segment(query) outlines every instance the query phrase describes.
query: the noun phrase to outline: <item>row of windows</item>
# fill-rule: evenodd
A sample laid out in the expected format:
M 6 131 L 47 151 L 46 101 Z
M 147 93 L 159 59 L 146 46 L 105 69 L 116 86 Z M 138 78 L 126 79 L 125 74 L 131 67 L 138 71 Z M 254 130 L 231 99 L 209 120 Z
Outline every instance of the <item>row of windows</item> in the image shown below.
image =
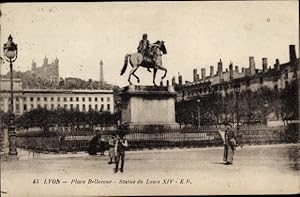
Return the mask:
M 82 110 L 84 111 L 88 109 L 100 110 L 100 111 L 104 110 L 104 104 L 101 104 L 99 109 L 97 104 L 94 105 L 94 107 L 93 109 L 91 104 L 88 105 L 82 104 Z M 80 105 L 78 104 L 75 105 L 71 104 L 65 104 L 62 106 L 58 104 L 57 107 L 57 108 L 61 108 L 62 107 L 66 109 L 77 109 L 79 110 Z M 49 109 L 47 104 L 46 106 L 46 104 L 42 106 L 39 104 L 38 103 L 37 107 L 43 107 L 47 109 L 54 110 L 55 108 L 54 104 L 51 104 Z M 28 108 L 27 104 L 24 104 L 23 106 L 23 110 L 26 111 L 28 110 Z M 19 110 L 19 104 L 16 104 L 16 112 L 20 111 Z M 106 110 L 110 110 L 111 108 L 110 104 L 107 104 L 107 106 Z M 32 103 L 30 106 L 31 110 L 32 108 L 33 110 L 34 106 Z M 87 107 L 89 108 L 86 108 Z
M 72 102 L 74 101 L 79 102 L 80 98 L 78 97 L 69 97 L 69 100 L 68 97 L 64 97 L 62 98 L 64 102 L 68 102 L 68 101 Z M 50 97 L 36 97 L 37 102 L 38 101 L 41 101 L 43 98 L 43 101 L 48 101 L 48 99 L 52 102 L 54 102 L 54 97 L 48 98 Z M 92 102 L 92 97 L 87 97 L 89 98 L 83 97 L 81 99 L 84 103 L 87 99 L 87 101 Z M 111 101 L 110 97 L 106 97 L 106 101 L 109 102 Z M 27 99 L 30 99 L 30 101 L 34 101 L 34 97 L 30 97 L 30 98 L 28 97 Z M 61 97 L 57 97 L 56 101 L 57 100 L 59 102 L 61 101 Z M 98 97 L 94 97 L 94 101 L 97 102 L 98 102 Z M 102 96 L 100 99 L 101 102 L 104 102 L 104 98 Z M 20 97 L 16 97 L 16 101 L 19 101 L 20 99 Z M 23 97 L 23 100 L 26 101 L 26 99 L 26 97 Z
M 209 94 L 212 90 L 215 91 L 222 91 L 224 89 L 226 92 L 228 89 L 232 89 L 234 88 L 234 84 L 227 84 L 225 85 L 220 85 L 216 86 L 213 88 L 210 87 L 206 88 L 200 88 L 199 87 L 198 92 L 203 93 L 201 92 L 206 93 L 208 91 Z M 250 85 L 250 80 L 247 80 L 246 83 L 246 87 L 249 87 Z M 260 84 L 263 84 L 263 78 L 260 78 Z
M 209 87 L 207 88 L 201 88 L 193 90 L 189 90 L 186 92 L 188 96 L 189 95 L 193 95 L 199 93 L 197 94 L 202 94 L 202 93 L 206 94 L 208 89 L 208 93 L 211 93 L 212 89 L 214 91 L 222 91 L 224 89 L 226 93 L 227 89 L 228 91 L 228 86 L 224 86 L 223 88 L 223 85 L 220 86 L 216 86 L 214 89 Z M 285 87 L 288 87 L 289 86 L 289 82 L 287 81 L 285 81 Z M 274 85 L 274 89 L 277 90 L 278 90 L 278 85 Z M 247 87 L 250 87 L 248 86 L 247 85 L 246 83 L 246 86 Z M 262 80 L 261 85 L 263 82 Z
M 68 97 L 64 97 L 62 98 L 64 102 L 70 101 L 71 102 L 75 101 L 78 102 L 79 102 L 80 98 L 78 97 L 69 97 L 69 100 Z M 90 102 L 92 102 L 92 97 L 88 97 L 87 100 Z M 97 102 L 98 102 L 98 97 L 94 97 L 94 101 Z M 57 97 L 57 101 L 59 102 L 61 101 L 61 97 Z M 86 97 L 83 97 L 81 99 L 84 103 L 86 99 Z M 48 97 L 43 97 L 44 101 L 47 101 L 48 99 Z M 102 97 L 100 98 L 101 102 L 104 102 L 104 97 Z M 110 97 L 108 97 L 106 98 L 107 102 L 110 102 Z M 42 99 L 40 97 L 36 97 L 38 102 L 39 101 Z M 54 101 L 54 97 L 51 97 L 50 100 L 52 102 Z M 30 101 L 32 101 L 35 99 L 32 97 L 30 97 Z

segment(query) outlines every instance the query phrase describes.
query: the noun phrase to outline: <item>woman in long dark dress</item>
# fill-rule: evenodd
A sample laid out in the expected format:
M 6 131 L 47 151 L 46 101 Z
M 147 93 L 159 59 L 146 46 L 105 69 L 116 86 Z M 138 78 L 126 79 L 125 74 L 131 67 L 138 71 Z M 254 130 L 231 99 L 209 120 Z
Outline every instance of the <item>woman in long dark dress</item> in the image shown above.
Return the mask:
M 233 160 L 236 144 L 236 137 L 235 133 L 232 128 L 232 125 L 230 124 L 226 124 L 225 136 L 224 151 L 224 157 L 223 159 L 226 165 L 230 165 L 233 164 Z

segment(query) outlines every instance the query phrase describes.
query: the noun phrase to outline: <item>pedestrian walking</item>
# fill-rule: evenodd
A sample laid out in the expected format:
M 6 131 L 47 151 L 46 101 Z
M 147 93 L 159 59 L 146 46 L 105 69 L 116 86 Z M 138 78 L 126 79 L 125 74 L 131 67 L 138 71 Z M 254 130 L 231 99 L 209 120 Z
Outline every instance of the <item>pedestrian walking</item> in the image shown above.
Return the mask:
M 115 145 L 115 164 L 116 164 L 114 172 L 117 173 L 119 168 L 119 163 L 121 160 L 120 172 L 124 173 L 123 172 L 124 170 L 125 150 L 127 146 L 128 148 L 128 143 L 126 139 L 125 138 L 125 134 L 119 134 L 117 137 L 117 139 Z
M 109 157 L 110 161 L 107 163 L 110 164 L 114 163 L 115 154 L 115 150 L 116 136 L 114 135 L 112 135 L 109 140 Z
M 225 165 L 229 165 L 233 164 L 233 160 L 235 149 L 237 144 L 236 141 L 236 137 L 235 133 L 232 128 L 232 125 L 230 123 L 226 123 L 225 126 L 224 144 L 224 153 L 223 160 Z

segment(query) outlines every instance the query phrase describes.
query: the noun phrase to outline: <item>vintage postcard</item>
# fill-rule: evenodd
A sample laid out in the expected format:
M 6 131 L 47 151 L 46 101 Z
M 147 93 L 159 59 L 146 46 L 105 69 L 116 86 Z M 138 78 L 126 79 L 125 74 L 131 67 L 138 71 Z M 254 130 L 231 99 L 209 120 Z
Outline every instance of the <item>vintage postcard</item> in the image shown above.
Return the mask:
M 300 62 L 299 55 L 299 1 L 206 1 L 162 2 L 146 1 L 140 2 L 0 3 L 0 63 L 1 193 L 2 197 L 40 196 L 117 196 L 271 194 L 296 194 L 300 192 L 299 172 L 300 168 L 299 91 Z

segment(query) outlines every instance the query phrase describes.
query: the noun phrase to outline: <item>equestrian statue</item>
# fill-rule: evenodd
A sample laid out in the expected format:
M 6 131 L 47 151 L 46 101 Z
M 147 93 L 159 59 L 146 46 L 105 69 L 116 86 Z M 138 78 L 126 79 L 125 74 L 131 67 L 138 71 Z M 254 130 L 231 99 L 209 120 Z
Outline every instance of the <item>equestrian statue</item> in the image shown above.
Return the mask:
M 131 75 L 135 76 L 136 77 L 138 84 L 140 81 L 139 77 L 135 74 L 136 70 L 141 66 L 142 67 L 147 68 L 148 71 L 151 72 L 150 68 L 154 69 L 153 70 L 153 83 L 156 87 L 155 79 L 156 75 L 158 69 L 165 71 L 164 75 L 161 78 L 161 80 L 165 78 L 167 73 L 167 69 L 166 68 L 162 66 L 162 55 L 167 54 L 167 51 L 163 40 L 154 42 L 156 43 L 150 44 L 147 38 L 147 34 L 143 34 L 143 38 L 139 43 L 139 45 L 137 49 L 138 51 L 137 53 L 127 54 L 125 55 L 125 59 L 123 67 L 121 71 L 122 76 L 125 72 L 127 68 L 128 62 L 129 61 L 132 68 L 130 71 L 128 79 L 129 84 L 132 85 L 131 79 Z

